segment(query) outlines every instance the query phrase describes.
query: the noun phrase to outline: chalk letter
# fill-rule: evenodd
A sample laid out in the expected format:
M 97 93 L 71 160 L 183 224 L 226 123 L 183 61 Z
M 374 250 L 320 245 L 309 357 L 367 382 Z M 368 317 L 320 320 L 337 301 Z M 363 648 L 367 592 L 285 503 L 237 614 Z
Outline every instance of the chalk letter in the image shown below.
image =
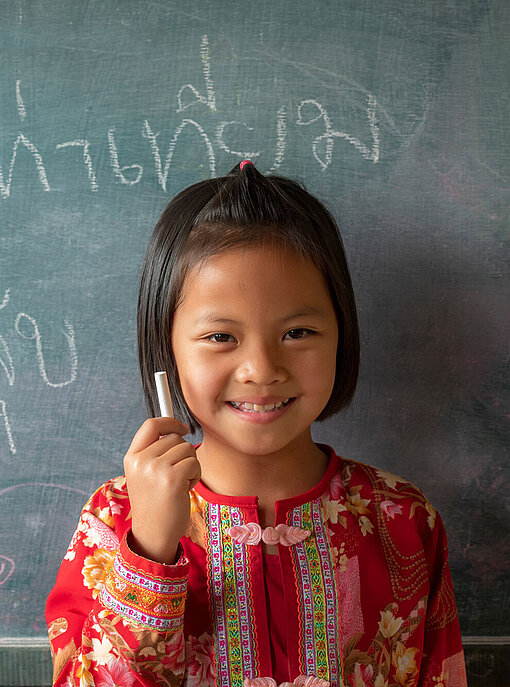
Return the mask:
M 207 91 L 207 97 L 200 95 L 199 91 L 191 84 L 187 84 L 181 87 L 178 93 L 178 105 L 177 112 L 181 112 L 190 107 L 193 103 L 197 101 L 207 105 L 213 111 L 217 111 L 216 105 L 213 81 L 211 77 L 209 44 L 207 35 L 203 35 L 201 42 L 201 51 L 202 69 Z M 196 98 L 184 105 L 182 101 L 182 95 L 188 88 Z
M 97 191 L 98 187 L 95 174 L 93 167 L 91 158 L 89 150 L 90 148 L 90 141 L 81 139 L 83 140 L 78 140 L 57 144 L 58 149 L 62 148 L 73 147 L 83 147 L 84 162 L 87 168 L 88 176 L 91 183 L 91 191 Z
M 269 172 L 276 172 L 282 164 L 284 158 L 286 146 L 287 126 L 286 120 L 287 114 L 284 106 L 279 108 L 277 115 L 277 146 L 275 160 Z
M 227 122 L 221 122 L 217 128 L 216 137 L 217 145 L 222 149 L 228 153 L 239 156 L 242 159 L 248 158 L 251 159 L 259 156 L 262 151 L 254 152 L 241 152 L 230 149 L 225 143 L 223 139 L 224 131 L 228 126 L 240 126 L 244 127 L 249 131 L 253 131 L 254 129 L 243 122 L 237 121 L 229 121 Z
M 14 385 L 15 375 L 15 371 L 12 358 L 9 351 L 7 344 L 4 338 L 0 334 L 0 364 L 3 368 L 5 372 L 10 386 Z
M 4 369 L 10 386 L 14 385 L 15 376 L 15 372 L 12 358 L 9 351 L 7 344 L 4 338 L 0 334 L 0 363 Z M 6 307 L 9 301 L 10 288 L 5 291 L 4 297 L 0 305 L 0 310 Z M 2 357 L 2 348 L 5 354 Z
M 10 288 L 8 288 L 5 293 L 1 304 L 0 305 L 0 310 L 4 308 L 8 303 L 10 298 L 9 294 L 10 292 Z
M 157 177 L 162 189 L 166 192 L 166 185 L 174 149 L 180 134 L 186 125 L 193 125 L 198 130 L 201 140 L 205 143 L 207 150 L 211 177 L 215 177 L 215 159 L 213 147 L 204 129 L 196 122 L 190 119 L 184 119 L 176 130 L 170 144 L 168 153 L 165 162 L 164 170 L 162 167 L 161 157 L 157 140 L 159 133 L 155 134 L 146 119 L 143 126 L 142 135 L 150 141 L 152 151 L 154 158 Z
M 3 416 L 5 428 L 7 435 L 10 452 L 13 454 L 16 454 L 16 449 L 11 430 L 9 421 L 6 410 L 6 402 L 0 399 L 0 416 Z
M 9 197 L 14 165 L 19 144 L 22 143 L 32 154 L 37 168 L 39 179 L 43 186 L 45 191 L 50 191 L 50 187 L 47 178 L 41 155 L 34 144 L 21 133 L 19 133 L 13 146 L 13 150 L 10 163 L 8 177 L 5 183 L 3 176 L 2 167 L 0 164 L 0 193 L 5 200 Z
M 108 129 L 108 136 L 110 159 L 115 175 L 119 178 L 122 184 L 129 185 L 133 185 L 139 182 L 142 176 L 143 168 L 140 164 L 134 164 L 120 168 L 117 148 L 114 134 L 115 128 Z M 125 170 L 134 170 L 138 170 L 136 178 L 132 180 L 127 179 L 124 175 Z
M 16 80 L 16 98 L 17 102 L 18 116 L 22 122 L 26 117 L 26 111 L 25 107 L 21 93 L 20 87 L 21 83 L 21 80 Z
M 380 150 L 379 141 L 379 132 L 376 114 L 376 110 L 377 102 L 375 96 L 369 95 L 367 103 L 367 116 L 372 137 L 372 149 L 370 149 L 358 139 L 344 132 L 334 130 L 327 112 L 323 106 L 318 102 L 312 99 L 302 100 L 298 107 L 298 118 L 296 122 L 298 125 L 307 126 L 323 118 L 326 130 L 323 134 L 318 136 L 314 139 L 312 148 L 315 159 L 318 161 L 324 171 L 331 164 L 334 140 L 334 138 L 342 138 L 355 147 L 365 159 L 377 163 L 379 159 Z M 318 115 L 306 121 L 303 120 L 302 113 L 303 106 L 312 104 L 320 111 Z M 326 148 L 325 161 L 320 156 L 318 150 L 318 145 L 322 140 L 326 140 Z
M 71 324 L 66 320 L 64 320 L 65 329 L 64 334 L 68 344 L 71 361 L 71 374 L 69 379 L 63 382 L 53 383 L 49 381 L 46 371 L 44 356 L 43 354 L 41 336 L 35 319 L 28 315 L 23 313 L 18 313 L 15 323 L 15 327 L 18 334 L 24 339 L 36 341 L 36 350 L 38 365 L 41 376 L 47 385 L 54 388 L 63 387 L 74 382 L 77 376 L 77 371 L 78 361 L 75 342 L 74 330 Z M 20 331 L 20 323 L 23 318 L 29 321 L 33 328 L 33 335 L 27 335 Z

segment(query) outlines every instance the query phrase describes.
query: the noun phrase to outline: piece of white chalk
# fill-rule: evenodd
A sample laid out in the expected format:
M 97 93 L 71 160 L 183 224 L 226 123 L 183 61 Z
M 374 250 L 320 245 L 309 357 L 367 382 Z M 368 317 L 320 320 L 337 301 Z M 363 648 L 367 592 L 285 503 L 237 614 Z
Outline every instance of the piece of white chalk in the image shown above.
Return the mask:
M 156 386 L 160 408 L 160 413 L 162 417 L 173 417 L 173 411 L 166 371 L 155 372 L 155 378 Z

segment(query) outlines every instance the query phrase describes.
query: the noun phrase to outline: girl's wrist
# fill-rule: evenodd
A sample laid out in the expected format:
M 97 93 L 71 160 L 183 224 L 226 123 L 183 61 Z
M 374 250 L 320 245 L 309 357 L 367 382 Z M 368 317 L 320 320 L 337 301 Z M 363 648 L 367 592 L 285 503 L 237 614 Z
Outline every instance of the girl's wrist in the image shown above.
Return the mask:
M 177 563 L 178 559 L 179 540 L 174 544 L 164 544 L 158 545 L 154 542 L 148 546 L 139 541 L 132 531 L 127 536 L 126 542 L 130 550 L 137 555 L 154 562 L 166 565 L 173 565 Z

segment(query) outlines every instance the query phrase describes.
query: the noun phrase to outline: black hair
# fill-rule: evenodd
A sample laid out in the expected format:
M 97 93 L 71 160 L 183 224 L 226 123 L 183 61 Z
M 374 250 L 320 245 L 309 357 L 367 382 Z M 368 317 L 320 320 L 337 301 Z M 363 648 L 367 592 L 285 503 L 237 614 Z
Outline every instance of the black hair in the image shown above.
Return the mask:
M 184 281 L 190 270 L 203 260 L 227 250 L 272 243 L 291 249 L 314 264 L 324 277 L 336 312 L 339 334 L 334 385 L 329 401 L 317 419 L 324 420 L 348 405 L 354 396 L 359 370 L 360 343 L 355 300 L 348 266 L 338 226 L 329 211 L 298 182 L 281 176 L 261 174 L 252 163 L 234 167 L 228 175 L 199 182 L 182 191 L 170 201 L 158 221 L 149 242 L 142 267 L 137 316 L 139 362 L 148 415 L 153 418 L 157 413 L 158 405 L 153 372 L 166 369 L 176 417 L 187 424 L 193 432 L 199 427 L 184 400 L 171 347 L 171 333 L 173 316 L 181 298 Z

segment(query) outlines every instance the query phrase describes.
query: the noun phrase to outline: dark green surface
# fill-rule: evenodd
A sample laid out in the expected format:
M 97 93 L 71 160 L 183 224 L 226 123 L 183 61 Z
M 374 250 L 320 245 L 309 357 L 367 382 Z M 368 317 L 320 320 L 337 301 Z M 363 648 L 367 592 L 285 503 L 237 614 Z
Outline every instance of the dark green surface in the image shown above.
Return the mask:
M 0 210 L 0 608 L 0 636 L 44 636 L 44 602 L 87 495 L 105 479 L 121 472 L 123 455 L 144 415 L 136 365 L 134 319 L 139 263 L 155 219 L 171 195 L 193 181 L 227 171 L 240 157 L 251 156 L 263 171 L 274 170 L 303 180 L 340 218 L 357 294 L 363 338 L 362 372 L 358 395 L 350 411 L 317 429 L 316 438 L 333 444 L 341 454 L 397 472 L 421 486 L 442 515 L 447 529 L 463 635 L 510 635 L 507 585 L 509 524 L 503 506 L 507 493 L 507 291 L 510 166 L 508 105 L 510 6 L 506 0 L 418 0 L 235 2 L 59 2 L 18 0 L 1 8 L 0 155 L 3 177 Z

